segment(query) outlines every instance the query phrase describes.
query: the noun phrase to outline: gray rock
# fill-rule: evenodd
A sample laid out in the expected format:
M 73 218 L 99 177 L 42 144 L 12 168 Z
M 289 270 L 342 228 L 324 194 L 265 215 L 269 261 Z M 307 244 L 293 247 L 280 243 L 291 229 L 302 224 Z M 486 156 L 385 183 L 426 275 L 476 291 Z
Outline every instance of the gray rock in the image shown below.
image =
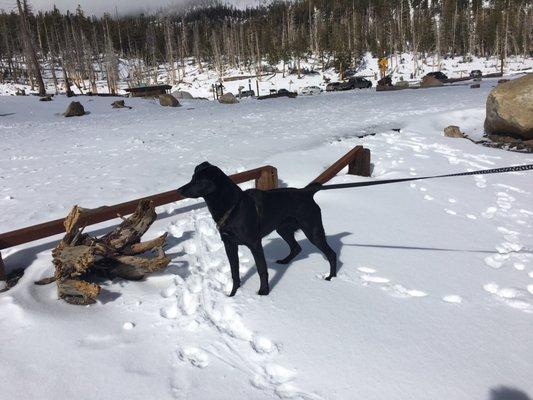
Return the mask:
M 498 84 L 490 93 L 487 99 L 486 106 L 486 116 L 484 124 L 484 130 L 488 134 L 513 135 L 525 140 L 529 140 L 533 139 L 533 74 L 527 74 L 527 75 L 510 81 Z
M 234 104 L 239 103 L 239 100 L 231 93 L 229 92 L 224 94 L 218 98 L 218 101 L 223 104 Z
M 463 138 L 466 136 L 459 130 L 461 129 L 457 126 L 451 125 L 445 128 L 444 127 L 444 132 L 445 136 L 453 138 Z
M 128 106 L 125 105 L 125 101 L 123 100 L 118 100 L 116 101 L 115 101 L 110 105 L 114 108 L 125 108 L 132 109 L 132 107 Z
M 159 95 L 159 102 L 161 106 L 177 107 L 181 106 L 177 99 L 173 96 L 169 94 L 161 94 L 163 95 Z
M 195 99 L 194 98 L 189 92 L 185 91 L 176 91 L 171 94 L 177 99 L 180 100 L 184 99 L 187 100 Z
M 83 105 L 79 102 L 75 101 L 70 103 L 67 109 L 63 115 L 66 117 L 81 116 L 85 115 L 85 111 Z
M 52 101 L 52 95 L 46 95 L 42 97 L 38 100 L 44 102 L 48 101 Z
M 477 84 L 471 84 L 470 87 L 471 89 L 475 89 L 480 88 L 480 84 L 479 83 Z

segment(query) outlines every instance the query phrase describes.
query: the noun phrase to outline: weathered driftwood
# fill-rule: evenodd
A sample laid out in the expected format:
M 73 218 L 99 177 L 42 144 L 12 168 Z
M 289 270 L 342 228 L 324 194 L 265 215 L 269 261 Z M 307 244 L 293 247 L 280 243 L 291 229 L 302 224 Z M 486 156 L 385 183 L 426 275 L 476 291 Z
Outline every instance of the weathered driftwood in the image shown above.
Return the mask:
M 52 252 L 55 269 L 54 278 L 46 278 L 34 283 L 42 285 L 56 281 L 59 297 L 72 304 L 87 304 L 94 303 L 100 291 L 100 285 L 88 281 L 92 275 L 97 275 L 112 278 L 118 277 L 133 280 L 143 279 L 146 275 L 166 267 L 170 261 L 163 250 L 167 234 L 145 242 L 141 242 L 141 238 L 157 217 L 153 202 L 145 200 L 140 202 L 135 212 L 127 218 L 122 218 L 123 222 L 107 234 L 100 238 L 92 237 L 83 233 L 84 227 L 84 222 L 90 214 L 96 211 L 75 206 L 64 221 L 66 235 Z M 156 257 L 144 254 L 151 251 L 156 253 Z

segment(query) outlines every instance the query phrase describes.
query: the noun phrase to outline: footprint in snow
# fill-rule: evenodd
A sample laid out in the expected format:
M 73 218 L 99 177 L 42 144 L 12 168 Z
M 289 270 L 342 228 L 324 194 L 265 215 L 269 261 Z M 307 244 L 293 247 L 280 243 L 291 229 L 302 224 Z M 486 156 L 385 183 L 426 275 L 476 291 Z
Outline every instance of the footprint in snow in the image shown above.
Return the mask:
M 482 214 L 483 217 L 489 219 L 493 218 L 495 213 L 498 211 L 497 207 L 488 207 Z
M 172 286 L 162 290 L 161 292 L 161 296 L 165 298 L 168 298 L 172 296 L 176 293 L 177 290 L 176 287 L 172 287 Z
M 361 267 L 357 268 L 359 272 L 367 273 L 371 274 L 376 272 L 376 270 L 368 267 Z
M 497 299 L 503 302 L 509 306 L 523 311 L 529 313 L 533 313 L 533 305 L 531 301 L 531 296 L 533 289 L 528 286 L 527 290 L 511 287 L 500 287 L 497 283 L 491 282 L 483 285 L 483 289 Z
M 486 265 L 496 269 L 500 268 L 509 258 L 510 256 L 507 254 L 494 254 L 496 255 L 487 256 L 484 260 Z
M 135 327 L 135 323 L 131 322 L 125 322 L 123 325 L 123 329 L 126 330 L 131 330 Z
M 254 350 L 258 353 L 270 353 L 276 348 L 270 339 L 261 336 L 255 335 L 254 336 L 251 341 L 251 345 Z
M 520 271 L 523 271 L 525 268 L 525 264 L 517 262 L 515 262 L 514 264 L 513 262 L 513 266 L 516 270 Z
M 164 307 L 160 309 L 160 314 L 163 318 L 168 319 L 176 319 L 178 316 L 179 312 L 176 304 L 174 304 L 167 307 Z
M 391 285 L 391 286 L 384 289 L 392 291 L 394 296 L 397 297 L 426 297 L 428 294 L 420 290 L 416 289 L 408 289 L 403 286 L 399 284 Z
M 443 297 L 442 300 L 447 303 L 456 304 L 462 303 L 462 299 L 460 296 L 456 295 L 447 295 Z
M 196 347 L 185 347 L 178 349 L 178 356 L 180 360 L 184 362 L 188 362 L 195 367 L 200 368 L 206 368 L 209 364 L 209 357 L 207 353 L 200 349 Z
M 363 275 L 362 274 L 361 279 L 366 282 L 377 283 L 387 283 L 391 281 L 387 278 L 371 275 Z

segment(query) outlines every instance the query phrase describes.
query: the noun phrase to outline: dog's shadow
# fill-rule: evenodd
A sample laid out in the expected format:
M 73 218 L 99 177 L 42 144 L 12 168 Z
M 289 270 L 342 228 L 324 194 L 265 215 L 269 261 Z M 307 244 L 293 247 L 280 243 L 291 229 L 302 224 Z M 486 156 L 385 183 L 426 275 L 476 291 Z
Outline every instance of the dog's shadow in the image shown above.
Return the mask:
M 274 261 L 284 258 L 289 252 L 289 247 L 285 241 L 279 237 L 275 237 L 264 245 L 264 251 L 270 276 L 269 285 L 271 290 L 276 287 L 292 264 L 297 261 L 308 258 L 311 254 L 316 253 L 321 254 L 324 262 L 324 274 L 329 273 L 329 264 L 327 260 L 319 250 L 306 238 L 300 238 L 298 242 L 302 249 L 299 255 L 292 261 L 288 264 L 278 264 Z M 337 266 L 337 273 L 341 270 L 343 265 L 339 258 L 343 245 L 342 239 L 347 236 L 353 234 L 349 232 L 343 232 L 333 235 L 327 235 L 327 241 L 330 246 L 337 254 L 338 263 Z M 253 267 L 249 269 L 241 279 L 242 286 L 257 272 L 255 262 Z M 272 270 L 275 273 L 272 275 Z

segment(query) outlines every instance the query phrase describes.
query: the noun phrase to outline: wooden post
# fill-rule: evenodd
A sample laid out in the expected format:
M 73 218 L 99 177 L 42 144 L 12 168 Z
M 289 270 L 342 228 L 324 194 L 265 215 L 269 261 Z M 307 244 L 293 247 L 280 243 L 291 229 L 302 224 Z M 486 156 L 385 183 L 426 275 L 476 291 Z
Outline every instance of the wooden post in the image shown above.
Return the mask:
M 370 177 L 371 175 L 371 154 L 370 149 L 363 148 L 362 159 L 362 163 L 360 173 L 360 175 L 366 177 Z
M 353 158 L 350 162 L 348 166 L 348 174 L 363 176 L 368 177 L 370 176 L 370 150 L 363 148 L 362 150 L 355 153 Z
M 264 190 L 268 190 L 273 189 L 278 187 L 278 181 L 277 168 L 269 166 L 262 169 L 260 177 L 255 180 L 255 185 L 257 189 Z
M 5 268 L 1 253 L 0 254 L 0 290 L 4 288 L 6 283 L 6 277 Z

